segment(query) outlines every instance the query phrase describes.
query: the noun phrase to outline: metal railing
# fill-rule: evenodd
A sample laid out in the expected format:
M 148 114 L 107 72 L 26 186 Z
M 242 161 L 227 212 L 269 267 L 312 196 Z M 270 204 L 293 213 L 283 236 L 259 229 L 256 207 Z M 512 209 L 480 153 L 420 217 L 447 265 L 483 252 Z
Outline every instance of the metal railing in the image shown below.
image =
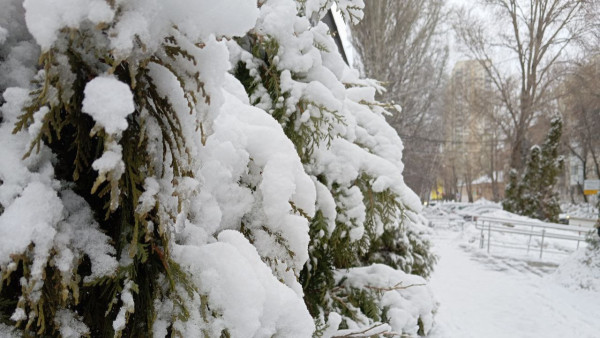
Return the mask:
M 439 226 L 439 225 L 448 223 L 450 221 L 455 221 L 457 225 L 461 226 L 462 230 L 464 230 L 464 224 L 465 220 L 461 217 L 457 216 L 454 216 L 454 218 L 450 218 L 447 214 L 446 216 L 427 216 L 428 224 L 429 227 L 434 227 Z
M 476 229 L 481 230 L 480 243 L 480 248 L 483 248 L 485 244 L 485 232 L 487 232 L 487 251 L 489 254 L 491 244 L 492 232 L 508 233 L 520 235 L 529 236 L 527 247 L 527 252 L 529 253 L 531 246 L 532 237 L 541 237 L 540 250 L 540 259 L 542 258 L 544 249 L 544 241 L 549 238 L 572 241 L 577 241 L 577 248 L 579 248 L 580 242 L 585 241 L 588 234 L 593 230 L 587 227 L 576 226 L 552 223 L 548 223 L 532 220 L 517 220 L 513 219 L 484 216 L 473 216 Z
M 573 225 L 583 227 L 594 228 L 595 224 L 599 221 L 596 217 L 596 219 L 579 217 L 570 216 L 568 217 L 569 225 Z

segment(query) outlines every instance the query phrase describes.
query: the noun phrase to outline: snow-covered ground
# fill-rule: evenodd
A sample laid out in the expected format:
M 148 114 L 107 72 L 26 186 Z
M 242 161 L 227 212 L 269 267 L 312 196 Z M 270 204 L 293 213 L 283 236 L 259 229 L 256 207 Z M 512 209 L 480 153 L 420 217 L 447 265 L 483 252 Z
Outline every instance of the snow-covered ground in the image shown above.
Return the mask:
M 430 285 L 440 305 L 436 318 L 436 325 L 429 336 L 433 338 L 446 338 L 541 337 L 545 338 L 562 337 L 592 338 L 600 336 L 600 289 L 592 287 L 580 288 L 574 274 L 557 274 L 560 264 L 571 259 L 568 253 L 545 255 L 543 260 L 533 251 L 528 255 L 522 250 L 493 247 L 489 255 L 486 249 L 479 249 L 479 241 L 472 241 L 475 232 L 473 222 L 461 222 L 454 212 L 448 212 L 446 224 L 439 217 L 434 224 L 435 235 L 431 238 L 439 261 L 430 281 Z M 591 276 L 597 276 L 600 270 L 596 263 L 588 268 L 599 270 Z M 579 251 L 573 254 L 576 258 L 587 246 L 581 245 Z M 429 217 L 436 213 L 429 209 Z M 495 207 L 489 205 L 486 212 Z M 567 244 L 567 248 L 574 249 L 571 244 Z M 590 275 L 585 270 L 583 275 Z M 573 269 L 572 263 L 568 269 Z

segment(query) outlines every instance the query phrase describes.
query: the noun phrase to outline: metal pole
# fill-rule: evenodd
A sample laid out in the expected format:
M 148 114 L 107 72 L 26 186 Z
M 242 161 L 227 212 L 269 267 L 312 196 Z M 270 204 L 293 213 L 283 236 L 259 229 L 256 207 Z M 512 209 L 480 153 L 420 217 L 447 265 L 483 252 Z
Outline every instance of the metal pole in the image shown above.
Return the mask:
M 578 249 L 579 249 L 580 241 L 579 239 L 581 235 L 581 234 L 580 230 L 578 233 L 577 248 Z
M 482 221 L 481 226 L 480 244 L 480 248 L 481 250 L 484 246 L 484 239 L 485 241 L 484 234 L 484 223 L 486 223 Z M 477 224 L 477 221 L 476 222 Z
M 489 255 L 490 249 L 491 232 L 491 222 L 488 222 L 488 241 L 487 252 Z
M 529 237 L 528 245 L 527 250 L 528 255 L 530 250 L 530 245 L 532 238 L 533 229 L 533 225 L 532 225 L 530 230 L 531 232 L 529 236 Z
M 542 236 L 540 252 L 540 259 L 542 259 L 543 250 L 544 246 L 545 230 L 546 229 L 542 229 Z

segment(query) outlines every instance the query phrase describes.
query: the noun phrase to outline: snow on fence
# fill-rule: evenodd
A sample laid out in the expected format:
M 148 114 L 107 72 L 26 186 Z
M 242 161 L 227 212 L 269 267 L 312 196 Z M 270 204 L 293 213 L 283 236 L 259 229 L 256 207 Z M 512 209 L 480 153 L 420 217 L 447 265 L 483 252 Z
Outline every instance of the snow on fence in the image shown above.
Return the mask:
M 483 248 L 485 244 L 485 237 L 487 232 L 487 252 L 489 253 L 492 240 L 492 232 L 514 234 L 518 235 L 529 236 L 527 243 L 527 251 L 530 252 L 532 238 L 537 237 L 541 237 L 540 249 L 540 259 L 542 258 L 544 247 L 544 243 L 546 239 L 554 239 L 570 241 L 576 241 L 578 250 L 580 242 L 585 241 L 588 234 L 593 231 L 590 227 L 541 222 L 541 221 L 518 220 L 506 218 L 483 216 L 473 216 L 476 229 L 481 230 L 480 241 L 480 248 Z M 512 248 L 524 249 L 524 247 L 517 246 Z
M 461 217 L 457 216 L 451 217 L 453 215 L 447 215 L 443 216 L 427 216 L 428 224 L 429 227 L 435 227 L 446 224 L 450 221 L 450 222 L 453 221 L 458 224 L 464 229 L 464 219 Z
M 597 219 L 578 217 L 568 216 L 568 219 L 569 225 L 573 225 L 582 227 L 593 228 L 595 225 L 599 220 Z

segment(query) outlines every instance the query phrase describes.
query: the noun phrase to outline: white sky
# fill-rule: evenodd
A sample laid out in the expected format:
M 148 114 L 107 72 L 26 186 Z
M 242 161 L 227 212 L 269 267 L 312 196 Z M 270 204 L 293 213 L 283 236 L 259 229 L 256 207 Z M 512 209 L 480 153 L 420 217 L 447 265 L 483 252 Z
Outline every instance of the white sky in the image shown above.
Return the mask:
M 459 51 L 459 46 L 457 46 L 457 43 L 453 33 L 449 29 L 448 33 L 449 51 L 449 58 L 447 68 L 447 73 L 451 72 L 452 68 L 454 67 L 455 63 L 459 61 L 469 59 L 464 54 Z M 461 7 L 472 8 L 476 1 L 474 0 L 446 0 L 447 7 Z
M 339 32 L 349 63 L 352 68 L 354 65 L 354 50 L 350 41 L 350 29 L 346 26 L 342 17 L 337 8 L 335 2 L 332 6 L 332 12 L 337 25 L 339 28 Z M 450 52 L 447 71 L 450 72 L 456 62 L 461 60 L 466 59 L 457 49 L 454 45 L 454 38 L 451 33 L 448 33 L 448 40 L 450 43 Z M 463 5 L 468 6 L 474 4 L 474 0 L 446 0 L 448 6 L 459 6 Z M 366 3 L 366 7 L 370 4 Z
M 341 38 L 351 67 L 354 65 L 354 51 L 350 39 L 350 31 L 346 26 L 334 3 L 332 7 L 335 21 L 339 28 L 339 33 Z M 449 58 L 447 66 L 447 72 L 450 73 L 456 62 L 469 59 L 469 57 L 462 53 L 460 46 L 458 46 L 453 33 L 450 28 L 446 28 L 447 40 L 449 44 Z M 475 10 L 475 14 L 485 17 L 489 15 L 484 12 L 479 1 L 477 0 L 446 0 L 446 5 L 448 8 L 453 7 L 459 8 L 464 7 Z M 511 53 L 503 56 L 499 55 L 495 55 L 493 62 L 507 66 L 510 66 L 513 62 L 514 57 Z M 489 23 L 493 25 L 492 21 Z M 369 5 L 367 1 L 366 5 Z

